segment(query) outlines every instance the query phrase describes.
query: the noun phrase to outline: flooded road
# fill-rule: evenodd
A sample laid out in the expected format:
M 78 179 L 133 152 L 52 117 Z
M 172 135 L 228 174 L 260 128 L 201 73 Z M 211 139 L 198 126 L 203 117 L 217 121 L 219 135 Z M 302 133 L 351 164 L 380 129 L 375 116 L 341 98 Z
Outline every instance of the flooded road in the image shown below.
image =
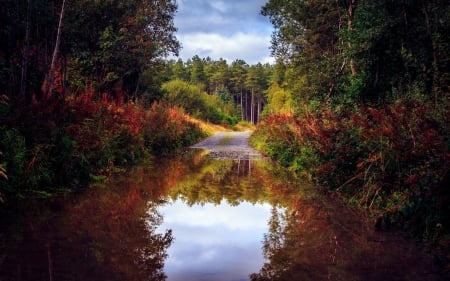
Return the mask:
M 359 212 L 345 206 L 300 178 L 294 176 L 267 160 L 233 159 L 212 159 L 199 150 L 193 150 L 180 157 L 155 160 L 152 164 L 134 168 L 126 174 L 114 177 L 105 183 L 93 185 L 82 194 L 50 199 L 43 204 L 41 200 L 23 202 L 21 208 L 27 210 L 21 215 L 12 215 L 2 218 L 0 225 L 0 280 L 211 280 L 444 280 L 432 263 L 432 259 L 412 242 L 406 241 L 399 234 L 374 231 L 372 222 Z

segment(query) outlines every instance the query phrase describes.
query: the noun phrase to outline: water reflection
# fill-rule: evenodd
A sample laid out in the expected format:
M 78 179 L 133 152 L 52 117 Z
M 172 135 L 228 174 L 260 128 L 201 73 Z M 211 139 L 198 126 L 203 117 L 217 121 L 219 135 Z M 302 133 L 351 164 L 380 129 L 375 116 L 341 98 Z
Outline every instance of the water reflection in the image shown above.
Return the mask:
M 250 272 L 253 280 L 440 280 L 431 261 L 421 250 L 397 235 L 375 232 L 365 216 L 341 204 L 338 200 L 318 191 L 311 185 L 267 161 L 255 161 L 213 160 L 196 151 L 177 158 L 155 160 L 152 165 L 137 167 L 125 175 L 110 180 L 106 185 L 93 186 L 83 194 L 54 199 L 44 202 L 23 202 L 20 208 L 27 210 L 23 215 L 0 218 L 0 280 L 165 280 L 167 275 L 169 280 L 248 280 Z
M 163 270 L 167 247 L 172 243 L 172 232 L 156 233 L 155 229 L 161 222 L 161 217 L 156 210 L 156 205 L 150 199 L 159 197 L 164 188 L 157 190 L 158 183 L 165 182 L 160 178 L 168 175 L 162 171 L 155 176 L 148 176 L 152 169 L 142 167 L 133 171 L 133 180 L 122 178 L 111 180 L 108 187 L 94 186 L 82 195 L 51 199 L 44 206 L 41 202 L 28 202 L 20 208 L 28 210 L 24 215 L 2 218 L 0 228 L 0 280 L 153 280 L 158 281 L 166 278 Z
M 269 219 L 271 206 L 267 204 L 252 204 L 244 201 L 235 207 L 224 201 L 218 204 L 211 203 L 187 205 L 185 201 L 179 199 L 158 209 L 164 217 L 164 222 L 160 229 L 164 231 L 168 229 L 172 229 L 175 241 L 168 251 L 169 257 L 166 262 L 165 271 L 170 281 L 185 280 L 247 280 L 250 273 L 258 271 L 264 262 L 261 250 L 261 243 L 264 233 L 267 229 L 267 220 Z
M 413 243 L 406 240 L 397 233 L 388 233 L 375 231 L 371 222 L 366 220 L 364 215 L 345 206 L 341 206 L 335 198 L 320 194 L 314 198 L 307 198 L 299 196 L 296 201 L 282 212 L 274 208 L 269 223 L 269 229 L 264 238 L 263 249 L 267 261 L 259 272 L 251 275 L 251 281 L 312 280 L 372 280 L 376 281 L 393 280 L 444 280 L 430 258 Z
M 161 220 L 157 212 L 149 213 L 145 216 L 140 216 L 138 211 L 139 207 L 134 208 L 116 201 L 112 207 L 109 202 L 97 201 L 94 205 L 83 200 L 75 206 L 69 206 L 63 214 L 38 214 L 24 219 L 2 243 L 2 255 L 0 275 L 2 280 L 165 280 L 165 275 L 163 269 L 166 250 L 172 240 L 171 232 L 155 233 L 154 227 L 148 227 L 147 220 L 157 225 Z M 139 203 L 134 200 L 127 203 Z
M 169 257 L 166 262 L 165 271 L 170 281 L 185 280 L 249 280 L 249 275 L 260 268 L 264 262 L 261 247 L 261 242 L 267 229 L 267 223 L 273 206 L 267 200 L 270 196 L 270 186 L 265 185 L 263 178 L 258 175 L 258 167 L 263 163 L 250 160 L 215 160 L 205 157 L 190 166 L 190 171 L 187 176 L 181 179 L 169 190 L 167 203 L 157 210 L 164 216 L 164 221 L 160 228 L 162 232 L 171 229 L 175 239 L 174 244 L 168 249 Z

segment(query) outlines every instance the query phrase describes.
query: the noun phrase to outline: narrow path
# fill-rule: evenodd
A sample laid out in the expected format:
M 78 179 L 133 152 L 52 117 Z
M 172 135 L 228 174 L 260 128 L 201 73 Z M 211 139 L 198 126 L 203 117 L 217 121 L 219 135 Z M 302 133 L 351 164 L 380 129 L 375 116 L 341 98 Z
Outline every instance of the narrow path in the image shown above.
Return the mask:
M 251 134 L 251 131 L 245 131 L 241 132 L 219 132 L 208 138 L 190 147 L 193 148 L 204 149 L 209 151 L 209 156 L 213 158 L 245 159 L 258 159 L 264 157 L 259 152 L 252 148 L 249 144 L 249 138 Z

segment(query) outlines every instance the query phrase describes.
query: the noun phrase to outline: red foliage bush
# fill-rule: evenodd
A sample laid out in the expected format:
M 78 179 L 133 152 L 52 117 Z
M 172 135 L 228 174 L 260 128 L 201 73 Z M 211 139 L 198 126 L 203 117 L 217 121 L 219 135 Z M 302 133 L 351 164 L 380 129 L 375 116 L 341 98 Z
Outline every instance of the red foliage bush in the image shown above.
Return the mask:
M 307 112 L 297 116 L 290 114 L 269 115 L 259 124 L 253 138 L 263 143 L 262 148 L 269 155 L 277 159 L 284 165 L 299 171 L 298 163 L 302 163 L 300 173 L 307 172 L 316 182 L 333 190 L 337 190 L 352 201 L 379 213 L 400 214 L 405 218 L 427 207 L 450 211 L 439 199 L 443 193 L 449 195 L 444 189 L 445 181 L 448 176 L 449 153 L 447 145 L 449 136 L 445 118 L 437 118 L 437 111 L 428 105 L 412 101 L 401 101 L 379 108 L 359 106 L 356 110 L 345 109 L 337 110 L 326 109 L 315 112 Z M 427 222 L 438 224 L 442 222 L 443 216 L 435 216 Z
M 112 167 L 135 163 L 144 157 L 153 154 L 167 153 L 184 145 L 192 143 L 202 136 L 200 128 L 189 121 L 187 117 L 182 111 L 164 104 L 155 104 L 148 110 L 139 105 L 109 99 L 105 96 L 101 99 L 95 99 L 92 92 L 64 97 L 55 95 L 48 99 L 26 105 L 14 104 L 9 117 L 0 134 L 0 149 L 11 151 L 5 156 L 8 167 L 10 179 L 7 184 L 15 187 L 20 186 L 29 189 L 40 189 L 44 186 L 52 187 L 67 186 L 81 186 L 88 183 L 92 175 L 110 173 Z M 14 146 L 14 141 L 21 145 Z

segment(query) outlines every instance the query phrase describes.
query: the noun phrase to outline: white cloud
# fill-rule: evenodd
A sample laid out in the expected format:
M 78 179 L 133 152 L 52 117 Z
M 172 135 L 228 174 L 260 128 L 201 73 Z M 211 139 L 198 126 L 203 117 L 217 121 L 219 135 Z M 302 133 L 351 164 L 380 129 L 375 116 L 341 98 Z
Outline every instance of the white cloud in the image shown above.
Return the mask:
M 259 62 L 263 63 L 275 61 L 270 56 L 270 41 L 273 28 L 268 19 L 260 15 L 261 7 L 267 2 L 264 0 L 178 0 L 178 10 L 174 20 L 175 25 L 178 29 L 176 36 L 183 46 L 179 56 L 185 61 L 197 54 L 200 58 L 209 57 L 214 60 L 221 58 L 226 59 L 229 63 L 237 59 L 242 59 L 251 65 Z
M 174 241 L 168 250 L 169 257 L 165 262 L 164 270 L 170 280 L 213 280 L 224 281 L 245 279 L 250 273 L 259 271 L 264 261 L 261 248 L 264 235 L 268 230 L 268 222 L 270 218 L 272 206 L 268 203 L 260 204 L 254 204 L 247 202 L 242 202 L 236 206 L 232 206 L 224 200 L 219 204 L 206 203 L 202 204 L 187 205 L 183 200 L 178 199 L 169 204 L 159 207 L 158 210 L 164 218 L 162 223 L 157 230 L 163 233 L 168 229 L 172 230 Z
M 255 64 L 259 62 L 264 63 L 268 62 L 272 64 L 273 60 L 270 56 L 269 44 L 270 40 L 270 35 L 262 35 L 251 33 L 247 34 L 239 32 L 230 36 L 226 36 L 216 33 L 200 33 L 181 35 L 180 34 L 179 39 L 183 44 L 183 48 L 180 53 L 180 56 L 185 60 L 195 55 L 202 57 L 200 58 L 209 57 L 214 59 L 225 58 L 229 63 L 237 59 L 242 59 L 249 64 Z
M 211 6 L 214 8 L 223 13 L 227 12 L 229 9 L 226 4 L 222 1 L 216 1 L 218 2 L 213 2 L 212 1 Z

